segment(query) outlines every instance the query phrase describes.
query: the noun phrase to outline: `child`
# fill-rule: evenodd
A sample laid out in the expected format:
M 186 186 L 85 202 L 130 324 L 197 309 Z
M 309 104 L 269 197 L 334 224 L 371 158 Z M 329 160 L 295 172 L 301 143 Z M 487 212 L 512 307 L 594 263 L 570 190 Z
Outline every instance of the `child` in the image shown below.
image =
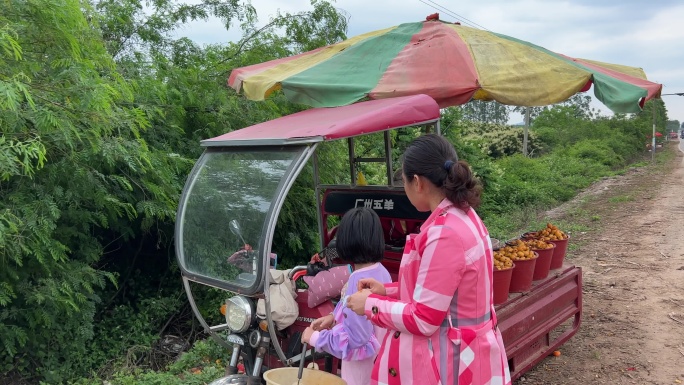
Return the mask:
M 336 248 L 341 259 L 354 263 L 354 270 L 350 276 L 341 299 L 332 314 L 315 320 L 303 333 L 302 340 L 315 348 L 329 353 L 342 360 L 342 378 L 349 385 L 365 385 L 370 383 L 374 360 L 380 346 L 379 342 L 384 336 L 384 329 L 373 326 L 367 318 L 356 314 L 345 306 L 347 297 L 356 292 L 359 279 L 372 278 L 384 283 L 391 283 L 391 277 L 387 270 L 379 263 L 382 259 L 385 247 L 382 227 L 378 216 L 371 208 L 353 208 L 344 215 L 338 227 Z

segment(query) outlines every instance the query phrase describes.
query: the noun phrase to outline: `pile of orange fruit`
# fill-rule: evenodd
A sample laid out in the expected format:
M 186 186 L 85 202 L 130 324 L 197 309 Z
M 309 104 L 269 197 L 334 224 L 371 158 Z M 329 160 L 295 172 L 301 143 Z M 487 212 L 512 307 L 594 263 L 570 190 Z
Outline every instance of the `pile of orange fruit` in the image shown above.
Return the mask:
M 554 240 L 563 240 L 568 238 L 567 234 L 566 234 L 557 227 L 551 223 L 547 223 L 547 226 L 543 229 L 539 231 L 535 232 L 527 233 L 526 238 L 540 239 L 545 241 Z
M 526 243 L 520 240 L 513 240 L 515 241 L 508 242 L 506 246 L 494 252 L 494 264 L 498 271 L 512 266 L 513 261 L 532 259 L 535 258 L 535 254 Z
M 505 253 L 509 253 L 506 255 L 514 261 L 519 260 L 533 259 L 535 257 L 534 253 L 526 243 L 521 240 L 517 239 L 507 243 L 507 246 L 502 249 Z
M 494 252 L 494 269 L 497 270 L 504 270 L 512 267 L 513 263 L 511 259 L 505 256 L 503 256 L 505 255 L 498 250 Z
M 526 239 L 523 241 L 530 249 L 535 250 L 541 250 L 553 248 L 553 244 L 540 239 Z

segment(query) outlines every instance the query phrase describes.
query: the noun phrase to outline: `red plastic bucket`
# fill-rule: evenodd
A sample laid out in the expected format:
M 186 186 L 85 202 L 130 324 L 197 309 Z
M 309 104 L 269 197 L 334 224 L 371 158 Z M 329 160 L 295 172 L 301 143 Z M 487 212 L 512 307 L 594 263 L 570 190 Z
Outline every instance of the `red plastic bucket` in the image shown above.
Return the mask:
M 549 243 L 554 247 L 546 249 L 531 249 L 538 254 L 538 256 L 533 275 L 533 281 L 535 281 L 547 278 L 550 268 L 554 251 L 556 247 L 556 245 L 552 243 Z
M 503 303 L 508 299 L 510 285 L 513 271 L 515 270 L 516 265 L 514 262 L 513 266 L 507 269 L 499 270 L 493 270 L 493 302 L 495 305 Z
M 532 284 L 534 271 L 538 257 L 538 255 L 535 251 L 535 257 L 531 259 L 519 260 L 515 260 L 515 268 L 512 274 L 509 290 L 511 292 L 523 292 L 529 290 Z
M 547 241 L 555 244 L 555 246 L 551 263 L 550 268 L 552 270 L 561 268 L 567 251 L 568 243 L 570 236 L 568 235 L 566 239 L 562 240 L 551 240 Z

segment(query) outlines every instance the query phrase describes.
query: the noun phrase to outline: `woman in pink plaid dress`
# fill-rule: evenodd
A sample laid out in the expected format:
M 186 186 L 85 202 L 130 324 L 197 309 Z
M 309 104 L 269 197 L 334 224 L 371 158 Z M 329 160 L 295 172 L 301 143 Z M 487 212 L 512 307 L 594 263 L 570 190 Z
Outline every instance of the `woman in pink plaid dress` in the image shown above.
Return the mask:
M 413 140 L 404 153 L 402 176 L 405 191 L 410 201 L 418 210 L 432 212 L 420 229 L 420 233 L 408 235 L 397 282 L 386 284 L 370 279 L 359 281 L 359 291 L 348 298 L 347 306 L 358 314 L 365 314 L 374 324 L 388 329 L 372 372 L 372 384 L 506 385 L 511 383 L 504 346 L 497 326 L 492 297 L 493 252 L 488 231 L 473 208 L 479 203 L 480 187 L 466 162 L 459 161 L 452 145 L 443 137 L 436 135 L 426 135 Z

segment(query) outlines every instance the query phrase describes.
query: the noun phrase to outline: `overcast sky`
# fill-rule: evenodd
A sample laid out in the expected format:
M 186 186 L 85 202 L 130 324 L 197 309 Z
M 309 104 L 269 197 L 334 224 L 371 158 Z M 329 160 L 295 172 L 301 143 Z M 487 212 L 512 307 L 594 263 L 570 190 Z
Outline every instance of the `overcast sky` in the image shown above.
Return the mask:
M 649 80 L 664 84 L 663 94 L 684 92 L 684 0 L 495 0 L 479 1 L 413 0 L 337 0 L 334 5 L 350 14 L 348 37 L 406 22 L 423 21 L 428 14 L 439 12 L 442 20 L 460 22 L 465 25 L 482 28 L 531 42 L 564 55 L 644 68 Z M 218 21 L 192 23 L 178 33 L 201 43 L 218 43 L 240 40 L 239 28 L 227 32 Z M 309 0 L 252 0 L 262 24 L 266 24 L 269 18 L 279 10 L 292 13 L 311 9 Z M 684 122 L 684 96 L 663 96 L 670 119 Z M 604 107 L 604 114 L 611 114 Z M 599 101 L 596 107 L 602 107 Z

